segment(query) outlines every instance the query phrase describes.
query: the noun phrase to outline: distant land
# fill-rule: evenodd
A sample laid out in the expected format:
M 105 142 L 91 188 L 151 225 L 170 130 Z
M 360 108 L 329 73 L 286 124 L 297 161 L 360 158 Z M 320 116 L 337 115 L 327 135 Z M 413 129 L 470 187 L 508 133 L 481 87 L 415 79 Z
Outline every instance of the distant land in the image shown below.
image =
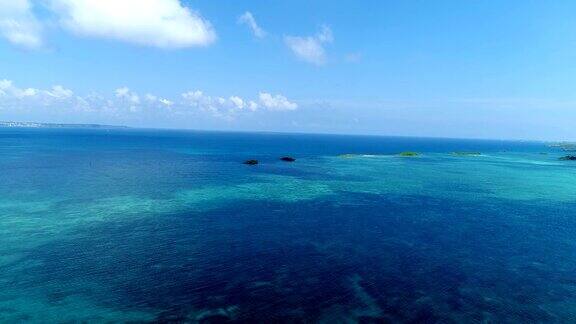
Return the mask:
M 103 125 L 99 124 L 71 124 L 49 123 L 25 122 L 4 121 L 0 121 L 0 127 L 30 128 L 91 128 L 110 129 L 129 128 L 126 126 Z

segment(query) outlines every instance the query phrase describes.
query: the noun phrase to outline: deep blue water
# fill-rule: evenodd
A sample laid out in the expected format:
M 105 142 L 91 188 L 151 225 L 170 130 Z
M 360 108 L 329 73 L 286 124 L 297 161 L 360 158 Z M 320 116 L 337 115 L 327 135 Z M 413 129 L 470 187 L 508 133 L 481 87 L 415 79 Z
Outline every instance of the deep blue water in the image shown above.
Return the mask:
M 0 322 L 235 322 L 258 323 L 285 322 L 437 323 L 466 322 L 570 322 L 576 320 L 576 162 L 557 160 L 566 153 L 545 143 L 357 136 L 262 134 L 144 130 L 0 129 Z M 293 164 L 277 160 L 283 154 L 298 158 Z M 419 151 L 418 157 L 399 157 L 402 151 Z M 479 151 L 482 155 L 454 155 L 455 151 Z M 242 165 L 245 159 L 259 159 L 258 166 Z

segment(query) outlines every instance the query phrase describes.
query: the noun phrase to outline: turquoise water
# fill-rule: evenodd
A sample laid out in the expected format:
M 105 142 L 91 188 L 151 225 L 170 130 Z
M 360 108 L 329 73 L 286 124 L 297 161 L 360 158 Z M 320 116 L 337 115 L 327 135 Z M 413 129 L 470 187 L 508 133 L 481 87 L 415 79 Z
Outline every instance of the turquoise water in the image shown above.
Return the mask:
M 576 162 L 557 160 L 566 153 L 541 143 L 404 138 L 122 130 L 0 129 L 0 322 L 217 322 L 336 322 L 566 322 L 576 320 Z M 277 160 L 284 154 L 298 158 L 293 164 Z M 396 156 L 401 151 L 420 151 L 417 157 Z M 242 165 L 242 161 L 253 158 L 261 160 L 258 166 Z M 454 155 L 453 151 L 480 151 L 482 155 Z

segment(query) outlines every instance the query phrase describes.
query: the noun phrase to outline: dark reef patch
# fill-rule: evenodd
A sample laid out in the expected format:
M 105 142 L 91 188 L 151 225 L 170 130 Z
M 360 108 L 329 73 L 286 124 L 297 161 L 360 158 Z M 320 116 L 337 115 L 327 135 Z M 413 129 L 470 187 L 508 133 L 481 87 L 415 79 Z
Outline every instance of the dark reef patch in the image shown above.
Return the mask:
M 49 296 L 57 303 L 72 291 L 76 294 L 89 294 L 106 306 L 126 310 L 159 310 L 157 321 L 218 323 L 231 321 L 250 322 L 312 322 L 327 318 L 335 308 L 339 315 L 364 323 L 388 321 L 441 323 L 487 321 L 512 322 L 545 322 L 558 319 L 548 305 L 575 300 L 573 275 L 576 265 L 571 256 L 576 221 L 570 212 L 575 206 L 549 206 L 530 202 L 511 204 L 507 201 L 492 200 L 470 205 L 456 201 L 419 196 L 387 196 L 347 193 L 347 203 L 342 203 L 336 198 L 289 203 L 254 201 L 244 201 L 206 213 L 189 212 L 107 223 L 85 228 L 72 240 L 60 240 L 37 248 L 24 261 L 36 261 L 38 266 L 30 267 L 25 279 L 10 284 L 28 288 L 42 285 L 46 282 L 62 282 L 62 291 Z M 75 291 L 72 282 L 92 282 L 104 288 L 100 291 Z M 352 277 L 359 277 L 356 287 L 351 282 Z

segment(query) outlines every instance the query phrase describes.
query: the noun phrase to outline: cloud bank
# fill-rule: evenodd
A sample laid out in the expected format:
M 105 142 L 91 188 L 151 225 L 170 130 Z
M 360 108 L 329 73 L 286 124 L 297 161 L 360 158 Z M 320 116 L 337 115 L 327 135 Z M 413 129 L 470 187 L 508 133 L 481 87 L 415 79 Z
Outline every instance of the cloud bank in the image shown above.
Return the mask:
M 45 103 L 48 103 L 54 100 L 62 100 L 67 99 L 73 96 L 73 91 L 60 85 L 56 85 L 49 89 L 44 90 L 33 88 L 22 88 L 15 86 L 11 80 L 0 80 L 0 102 L 10 101 L 31 98 L 41 100 Z
M 246 99 L 236 96 L 231 96 L 227 98 L 223 97 L 215 97 L 204 94 L 202 91 L 197 90 L 195 91 L 189 91 L 182 94 L 185 104 L 199 109 L 209 113 L 217 117 L 229 118 L 239 113 L 245 112 L 266 111 L 290 111 L 295 110 L 299 107 L 296 103 L 289 101 L 284 95 L 275 95 L 265 92 L 260 92 L 258 98 L 254 100 Z
M 88 95 L 76 95 L 71 89 L 58 85 L 45 89 L 19 87 L 10 80 L 0 80 L 0 112 L 21 113 L 25 116 L 34 113 L 38 115 L 56 113 L 81 113 L 96 116 L 128 117 L 137 114 L 151 116 L 163 115 L 166 119 L 185 116 L 198 115 L 206 117 L 233 120 L 238 117 L 258 113 L 271 113 L 285 111 L 295 111 L 299 105 L 283 95 L 260 92 L 254 99 L 244 98 L 236 95 L 228 96 L 210 96 L 199 90 L 187 91 L 175 99 L 162 97 L 151 93 L 140 94 L 127 87 L 120 87 L 107 94 L 92 93 Z

